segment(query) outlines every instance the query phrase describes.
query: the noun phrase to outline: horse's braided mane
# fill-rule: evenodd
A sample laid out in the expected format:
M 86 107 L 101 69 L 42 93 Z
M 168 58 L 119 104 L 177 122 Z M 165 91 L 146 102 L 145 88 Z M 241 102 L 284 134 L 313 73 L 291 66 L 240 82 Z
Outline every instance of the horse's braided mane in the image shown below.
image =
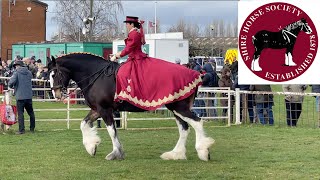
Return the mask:
M 295 29 L 304 23 L 300 20 L 295 22 L 294 22 L 290 24 L 285 27 L 286 30 L 291 31 L 293 29 Z
M 72 52 L 70 53 L 58 56 L 57 58 L 60 58 L 72 55 L 92 55 L 96 57 L 102 58 L 104 60 L 109 61 L 103 57 L 92 53 L 86 52 Z

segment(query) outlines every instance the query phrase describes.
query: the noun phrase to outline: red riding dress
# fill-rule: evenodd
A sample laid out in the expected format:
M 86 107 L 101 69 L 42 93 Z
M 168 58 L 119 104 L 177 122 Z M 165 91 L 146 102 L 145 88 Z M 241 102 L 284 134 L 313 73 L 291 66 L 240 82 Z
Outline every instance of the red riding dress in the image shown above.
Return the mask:
M 186 98 L 196 91 L 197 87 L 202 84 L 202 81 L 199 72 L 189 69 L 181 65 L 176 64 L 159 59 L 148 57 L 148 55 L 142 52 L 141 34 L 135 28 L 129 32 L 128 37 L 125 41 L 126 46 L 119 56 L 122 57 L 128 55 L 128 58 L 126 62 L 122 64 L 118 71 L 116 81 L 116 90 L 115 101 L 117 102 L 121 100 L 127 101 L 132 104 L 142 109 L 149 110 L 154 110 L 165 104 L 181 100 Z

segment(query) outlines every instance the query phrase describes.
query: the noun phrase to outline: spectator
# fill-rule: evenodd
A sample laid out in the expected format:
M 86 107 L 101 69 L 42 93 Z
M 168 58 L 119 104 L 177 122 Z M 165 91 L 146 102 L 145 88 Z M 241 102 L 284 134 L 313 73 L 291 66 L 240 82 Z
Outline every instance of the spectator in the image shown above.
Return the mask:
M 285 95 L 286 114 L 287 116 L 287 125 L 290 126 L 296 126 L 299 118 L 301 114 L 302 109 L 302 105 L 304 98 L 304 96 L 302 95 Z M 307 88 L 307 85 L 283 85 L 283 91 L 286 92 L 293 92 L 304 93 Z
M 220 77 L 218 84 L 219 82 L 219 87 L 230 87 L 231 90 L 233 86 L 231 78 L 231 73 L 229 67 L 224 67 L 221 71 L 221 79 Z M 230 99 L 231 104 L 230 105 L 231 123 L 233 122 L 233 112 L 234 100 L 234 96 L 231 95 L 231 101 Z M 221 99 L 221 106 L 226 107 L 228 106 L 228 99 Z M 222 116 L 226 116 L 226 114 L 228 110 L 229 109 L 225 108 L 222 111 Z M 226 93 L 222 93 L 222 97 L 228 97 L 228 94 Z
M 201 72 L 201 67 L 195 60 L 191 60 L 193 61 L 190 61 L 190 69 L 197 70 L 195 71 Z M 196 109 L 192 111 L 199 117 L 204 117 L 206 116 L 206 112 L 205 109 Z M 205 107 L 205 103 L 204 100 L 196 100 L 195 99 L 193 107 L 194 106 L 195 107 Z M 197 97 L 200 98 L 201 98 L 205 95 L 202 93 L 198 93 Z
M 201 66 L 196 60 L 192 60 L 194 61 L 191 61 L 191 68 L 196 71 L 200 72 L 201 70 Z
M 243 119 L 243 107 L 244 102 L 247 102 L 245 103 L 247 107 L 244 108 L 246 110 L 248 110 L 249 117 L 250 123 L 252 123 L 256 121 L 257 117 L 255 111 L 256 113 L 256 110 L 254 96 L 253 94 L 242 94 L 240 97 L 240 120 L 242 123 Z M 250 90 L 250 85 L 244 85 L 238 84 L 238 63 L 236 60 L 231 66 L 232 77 L 234 77 L 233 89 L 238 88 L 241 90 L 248 91 Z
M 181 62 L 180 58 L 176 58 L 175 61 L 175 63 L 180 65 L 181 63 Z
M 273 125 L 274 123 L 272 106 L 274 105 L 273 98 L 273 94 L 256 94 L 255 97 L 256 107 L 257 105 L 258 116 L 260 120 L 260 123 L 264 125 L 267 124 L 267 120 L 269 123 L 269 125 Z M 250 88 L 251 91 L 261 91 L 272 92 L 271 87 L 270 85 L 251 85 Z M 267 118 L 265 118 L 264 113 L 265 110 L 266 112 Z
M 14 69 L 13 71 L 12 64 L 10 68 L 9 64 L 13 63 L 12 62 L 11 60 L 6 61 L 8 62 L 3 62 L 2 64 L 4 71 L 4 76 L 7 77 L 11 77 L 12 76 Z
M 209 63 L 206 63 L 203 68 L 203 72 L 205 73 L 202 77 L 203 84 L 201 85 L 204 87 L 219 87 L 219 85 L 218 83 L 220 78 L 219 77 L 215 71 L 213 69 Z M 217 103 L 216 99 L 212 100 L 206 100 L 207 107 L 217 107 Z M 208 114 L 206 114 L 210 117 L 216 117 L 217 115 L 217 109 L 208 109 Z M 207 96 L 208 97 L 212 98 L 216 96 L 216 93 L 208 93 Z
M 42 64 L 38 64 L 37 69 L 36 75 L 36 79 L 42 79 L 42 75 L 44 71 L 44 68 Z
M 35 78 L 36 76 L 36 72 L 37 74 L 35 66 L 33 66 L 35 65 L 31 63 L 31 58 L 23 58 L 23 60 L 22 60 L 25 64 L 28 70 L 32 73 L 32 77 Z
M 32 105 L 32 82 L 31 84 L 32 75 L 30 71 L 25 67 L 22 61 L 16 61 L 13 65 L 13 67 L 17 69 L 16 70 L 11 78 L 10 77 L 9 86 L 10 88 L 14 88 L 15 91 L 14 91 L 17 103 L 18 118 L 19 126 L 19 130 L 16 134 L 24 134 L 25 132 L 24 119 L 24 110 L 25 108 L 27 112 L 30 117 L 30 131 L 34 133 L 35 125 L 35 117 Z
M 43 70 L 41 79 L 44 80 L 49 80 L 49 78 L 48 67 L 46 66 L 42 68 L 44 69 Z
M 217 71 L 215 71 L 215 67 L 213 67 L 208 61 L 207 64 L 206 62 L 202 69 L 203 70 L 207 72 L 208 73 L 212 73 Z
M 216 63 L 214 59 L 209 59 L 208 62 L 211 66 L 214 72 L 215 71 L 216 72 L 217 71 L 216 67 Z
M 310 85 L 312 88 L 312 93 L 320 93 L 320 85 Z M 316 100 L 316 108 L 319 113 L 320 111 L 319 107 L 320 108 L 319 102 L 320 104 L 319 97 L 320 96 L 315 96 Z

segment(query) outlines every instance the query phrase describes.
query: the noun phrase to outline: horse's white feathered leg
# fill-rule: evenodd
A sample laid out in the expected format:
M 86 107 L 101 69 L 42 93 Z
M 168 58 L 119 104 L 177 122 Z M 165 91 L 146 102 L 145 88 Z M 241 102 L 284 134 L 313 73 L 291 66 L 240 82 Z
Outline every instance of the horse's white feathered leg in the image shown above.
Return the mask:
M 176 121 L 179 131 L 179 139 L 174 149 L 171 151 L 163 153 L 160 157 L 165 160 L 172 160 L 187 159 L 186 156 L 186 143 L 189 132 L 189 130 L 188 129 L 184 129 L 180 122 L 177 119 Z
M 201 160 L 208 161 L 209 157 L 209 149 L 214 143 L 214 139 L 207 137 L 206 136 L 204 132 L 203 125 L 203 121 L 196 121 L 190 118 L 182 116 L 182 115 L 175 111 L 173 111 L 175 115 L 176 115 L 186 122 L 190 124 L 194 129 L 196 134 L 196 143 L 195 147 L 198 153 L 198 156 Z
M 113 151 L 106 156 L 106 159 L 109 160 L 119 159 L 121 159 L 119 160 L 124 159 L 124 153 L 122 149 L 122 147 L 120 143 L 115 129 L 114 124 L 111 126 L 107 126 L 107 130 L 111 138 L 113 146 Z
M 252 71 L 262 71 L 262 69 L 259 64 L 259 58 L 252 60 L 251 67 Z
M 96 127 L 91 128 L 89 124 L 84 120 L 81 123 L 80 128 L 82 132 L 83 138 L 83 145 L 85 146 L 86 150 L 91 156 L 95 155 L 97 147 L 100 144 L 101 140 L 99 136 L 97 135 L 97 131 Z
M 296 63 L 293 62 L 293 58 L 291 53 L 289 51 L 287 55 L 288 64 L 286 65 L 291 66 L 296 66 Z

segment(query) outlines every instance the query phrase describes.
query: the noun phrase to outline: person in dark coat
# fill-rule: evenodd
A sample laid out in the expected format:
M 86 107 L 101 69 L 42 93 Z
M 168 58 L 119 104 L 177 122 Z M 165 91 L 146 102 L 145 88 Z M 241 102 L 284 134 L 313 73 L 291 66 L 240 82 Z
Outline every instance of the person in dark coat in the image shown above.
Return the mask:
M 257 108 L 258 116 L 260 120 L 260 123 L 264 125 L 267 124 L 267 120 L 269 123 L 269 125 L 273 125 L 274 123 L 273 113 L 272 106 L 274 105 L 273 98 L 273 94 L 256 94 L 255 97 L 256 104 Z M 269 85 L 251 85 L 250 88 L 251 91 L 259 91 L 272 92 L 271 86 Z M 267 113 L 267 118 L 264 117 L 264 111 L 268 112 Z
M 204 75 L 202 77 L 202 87 L 219 87 L 218 80 L 219 82 L 219 77 L 215 71 L 214 72 L 212 68 L 208 68 L 207 69 L 210 72 L 208 72 L 204 70 L 205 68 L 206 70 L 205 65 L 203 70 Z M 206 107 L 217 107 L 217 103 L 216 99 L 212 99 L 214 100 L 207 100 L 205 101 L 206 105 Z M 217 115 L 217 109 L 208 109 L 207 112 L 207 116 L 212 117 L 216 117 Z M 216 96 L 216 93 L 206 93 L 207 97 L 212 98 Z M 209 66 L 211 67 L 211 65 Z
M 311 89 L 312 93 L 320 93 L 320 85 L 310 85 L 312 89 L 312 91 Z M 320 96 L 315 96 L 316 100 L 316 107 L 318 112 L 320 112 L 320 104 L 319 106 L 320 103 L 319 98 Z
M 231 90 L 233 88 L 233 84 L 231 78 L 231 72 L 229 68 L 229 67 L 225 66 L 221 71 L 221 78 L 220 78 L 218 83 L 219 85 L 219 87 L 230 87 Z M 231 109 L 230 110 L 231 118 L 231 122 L 233 122 L 233 112 L 234 100 L 234 96 L 231 95 L 230 105 Z M 220 100 L 221 106 L 227 107 L 228 105 L 228 99 L 222 99 Z M 222 110 L 222 116 L 226 116 L 228 109 L 226 108 Z M 222 93 L 222 97 L 228 97 L 228 94 L 226 93 Z
M 248 110 L 249 117 L 250 123 L 254 123 L 255 122 L 257 118 L 255 115 L 255 109 L 256 111 L 254 96 L 253 94 L 242 94 L 240 97 L 240 121 L 242 122 L 244 116 L 243 115 L 243 108 Z M 239 88 L 240 90 L 249 91 L 250 91 L 250 85 L 238 84 L 238 61 L 235 61 L 231 66 L 232 77 L 234 78 L 233 89 Z M 242 107 L 244 106 L 243 103 L 246 102 L 247 107 Z
M 27 112 L 30 117 L 30 131 L 34 133 L 35 125 L 35 117 L 33 109 L 32 100 L 32 76 L 31 72 L 27 69 L 22 61 L 14 61 L 16 62 L 12 65 L 16 70 L 13 75 L 10 79 L 8 84 L 10 88 L 14 88 L 14 93 L 17 103 L 18 118 L 19 126 L 19 130 L 16 134 L 24 134 L 25 132 L 24 119 L 24 110 L 25 108 Z
M 287 118 L 287 125 L 290 126 L 296 126 L 302 111 L 304 96 L 302 95 L 285 95 L 285 102 Z M 307 88 L 307 85 L 295 85 L 285 84 L 287 85 L 283 85 L 283 91 L 286 92 L 291 92 L 304 93 Z

